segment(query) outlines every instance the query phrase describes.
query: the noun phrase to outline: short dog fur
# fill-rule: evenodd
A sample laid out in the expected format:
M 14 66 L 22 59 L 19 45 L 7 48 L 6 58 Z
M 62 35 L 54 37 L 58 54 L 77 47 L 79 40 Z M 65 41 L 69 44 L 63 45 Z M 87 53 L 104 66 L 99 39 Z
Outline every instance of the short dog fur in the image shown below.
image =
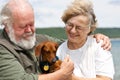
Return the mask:
M 57 56 L 56 58 L 56 53 L 58 46 L 59 45 L 55 42 L 50 41 L 46 41 L 44 42 L 43 42 L 39 44 L 35 47 L 35 54 L 38 58 L 40 65 L 39 63 L 40 68 L 43 73 L 50 73 L 55 71 L 61 68 L 60 67 L 60 66 L 62 62 L 61 60 L 58 60 Z M 47 67 L 44 66 L 48 65 L 47 66 Z
M 55 59 L 56 57 L 56 53 L 58 46 L 59 45 L 55 42 L 50 41 L 46 41 L 44 42 L 43 42 L 39 44 L 35 47 L 35 55 L 36 55 L 38 59 L 40 64 L 39 65 L 39 66 L 41 70 L 43 74 L 44 72 L 44 74 L 53 72 L 61 68 L 60 67 L 60 66 L 62 62 L 61 60 Z M 48 65 L 49 69 L 44 70 L 44 66 L 47 64 L 44 65 L 44 63 L 42 67 L 41 66 L 42 64 L 40 63 L 45 62 L 49 63 L 49 67 Z M 72 75 L 73 76 L 69 78 L 72 78 L 67 80 L 78 80 L 75 78 L 76 77 Z

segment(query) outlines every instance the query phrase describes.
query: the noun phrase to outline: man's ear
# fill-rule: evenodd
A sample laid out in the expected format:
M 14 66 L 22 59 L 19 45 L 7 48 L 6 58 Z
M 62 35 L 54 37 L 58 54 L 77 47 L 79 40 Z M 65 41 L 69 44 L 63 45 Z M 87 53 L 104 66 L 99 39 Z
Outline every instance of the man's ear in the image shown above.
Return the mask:
M 8 34 L 9 32 L 9 30 L 7 24 L 4 24 L 5 30 Z

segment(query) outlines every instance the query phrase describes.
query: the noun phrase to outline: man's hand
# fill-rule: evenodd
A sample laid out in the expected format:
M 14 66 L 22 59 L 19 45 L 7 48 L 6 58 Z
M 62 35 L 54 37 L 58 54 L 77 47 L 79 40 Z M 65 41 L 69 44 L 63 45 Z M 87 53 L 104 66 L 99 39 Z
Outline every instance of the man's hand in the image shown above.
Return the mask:
M 95 40 L 99 43 L 100 40 L 103 40 L 103 43 L 101 47 L 103 47 L 103 49 L 108 50 L 112 49 L 111 48 L 111 43 L 109 37 L 105 35 L 98 33 L 99 34 L 95 34 L 93 37 L 97 39 Z

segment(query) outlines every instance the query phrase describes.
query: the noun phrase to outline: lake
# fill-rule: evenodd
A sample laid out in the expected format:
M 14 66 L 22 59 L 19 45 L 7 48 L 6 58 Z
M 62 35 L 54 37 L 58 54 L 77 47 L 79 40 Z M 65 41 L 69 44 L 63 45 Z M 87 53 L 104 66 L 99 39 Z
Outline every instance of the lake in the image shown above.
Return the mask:
M 113 59 L 115 67 L 115 73 L 114 80 L 120 80 L 120 39 L 111 39 L 112 45 L 111 54 L 112 52 L 113 58 Z

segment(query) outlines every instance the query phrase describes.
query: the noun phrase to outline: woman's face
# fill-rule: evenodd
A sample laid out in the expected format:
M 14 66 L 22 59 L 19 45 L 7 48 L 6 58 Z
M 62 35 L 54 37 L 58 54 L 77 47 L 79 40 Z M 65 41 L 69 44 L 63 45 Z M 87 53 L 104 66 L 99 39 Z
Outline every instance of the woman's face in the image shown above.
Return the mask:
M 66 23 L 66 25 L 65 29 L 67 34 L 68 40 L 69 41 L 73 43 L 78 43 L 84 40 L 86 40 L 87 37 L 89 32 L 90 32 L 90 27 L 89 22 L 90 22 L 88 17 L 87 16 L 79 15 L 74 17 L 73 17 L 69 19 Z

